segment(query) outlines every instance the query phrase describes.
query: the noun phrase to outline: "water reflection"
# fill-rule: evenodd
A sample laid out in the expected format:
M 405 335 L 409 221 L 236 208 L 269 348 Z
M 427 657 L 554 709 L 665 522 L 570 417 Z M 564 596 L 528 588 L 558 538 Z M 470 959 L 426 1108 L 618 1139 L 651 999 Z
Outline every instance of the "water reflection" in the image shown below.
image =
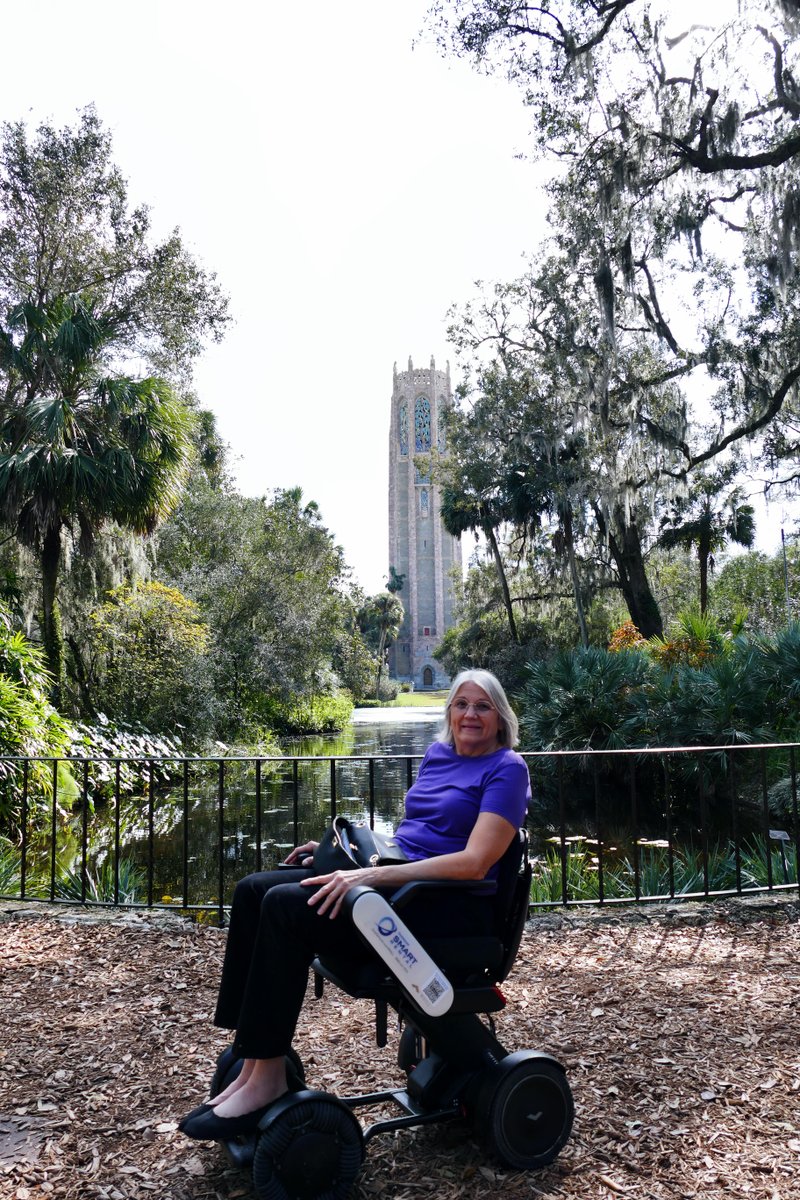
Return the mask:
M 367 720 L 359 716 L 348 729 L 335 736 L 287 740 L 281 747 L 290 758 L 280 761 L 224 760 L 224 764 L 190 764 L 184 785 L 156 797 L 153 814 L 153 854 L 149 853 L 150 814 L 145 799 L 123 801 L 120 825 L 120 856 L 132 860 L 149 878 L 149 890 L 157 903 L 166 895 L 192 905 L 229 901 L 236 880 L 252 870 L 273 868 L 292 846 L 318 836 L 328 822 L 333 797 L 337 811 L 355 820 L 373 819 L 376 828 L 392 829 L 401 816 L 403 798 L 416 773 L 421 756 L 438 730 L 442 710 L 410 709 L 411 719 L 383 719 L 382 713 Z M 114 843 L 113 814 L 108 812 L 95 823 L 92 836 L 92 857 L 99 860 L 111 853 Z M 183 856 L 189 864 L 184 879 Z

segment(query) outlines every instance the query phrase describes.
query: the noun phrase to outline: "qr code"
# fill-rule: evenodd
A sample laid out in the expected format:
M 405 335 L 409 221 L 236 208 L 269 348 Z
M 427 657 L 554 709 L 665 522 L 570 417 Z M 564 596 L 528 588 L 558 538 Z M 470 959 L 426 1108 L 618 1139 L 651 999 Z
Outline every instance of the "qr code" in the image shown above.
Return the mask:
M 424 995 L 433 1005 L 445 991 L 445 987 L 438 977 L 434 976 L 423 989 Z

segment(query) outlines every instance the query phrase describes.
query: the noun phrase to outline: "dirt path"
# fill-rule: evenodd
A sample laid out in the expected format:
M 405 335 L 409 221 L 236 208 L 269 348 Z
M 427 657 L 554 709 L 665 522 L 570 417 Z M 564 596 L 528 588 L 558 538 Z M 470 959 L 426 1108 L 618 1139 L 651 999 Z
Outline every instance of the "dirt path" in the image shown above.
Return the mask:
M 493 1166 L 465 1127 L 450 1126 L 397 1134 L 373 1141 L 354 1197 L 396 1200 L 543 1196 L 593 1200 L 624 1196 L 645 1200 L 800 1199 L 800 905 L 768 901 L 637 914 L 539 918 L 533 922 L 506 991 L 511 1003 L 499 1021 L 500 1037 L 511 1049 L 533 1046 L 551 1051 L 566 1064 L 578 1107 L 574 1136 L 554 1166 L 538 1174 L 514 1174 Z M 0 912 L 0 1200 L 241 1200 L 252 1195 L 248 1177 L 228 1166 L 216 1146 L 187 1141 L 175 1130 L 175 1119 L 203 1096 L 212 1058 L 225 1042 L 209 1025 L 224 935 L 221 931 L 152 915 L 108 919 L 29 906 L 5 905 Z M 344 1094 L 401 1083 L 394 1066 L 395 1040 L 383 1052 L 374 1047 L 371 1008 L 328 989 L 322 1001 L 307 1001 L 297 1044 L 311 1086 Z

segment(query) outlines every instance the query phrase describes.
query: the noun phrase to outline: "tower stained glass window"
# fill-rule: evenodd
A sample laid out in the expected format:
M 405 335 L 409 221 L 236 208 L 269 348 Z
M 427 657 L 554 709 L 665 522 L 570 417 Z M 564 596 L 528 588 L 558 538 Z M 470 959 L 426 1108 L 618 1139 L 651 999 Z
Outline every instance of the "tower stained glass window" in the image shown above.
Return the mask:
M 427 488 L 423 487 L 420 491 L 420 514 L 421 518 L 427 518 L 429 515 L 429 493 Z
M 437 406 L 437 448 L 440 454 L 446 453 L 446 443 L 445 420 L 444 414 L 445 412 L 445 399 L 440 397 Z
M 400 455 L 407 455 L 409 451 L 408 428 L 408 417 L 407 406 L 404 402 L 400 407 L 399 412 L 399 431 Z
M 418 396 L 415 402 L 415 418 L 414 422 L 415 442 L 415 452 L 426 452 L 431 450 L 431 409 L 430 402 L 425 396 Z

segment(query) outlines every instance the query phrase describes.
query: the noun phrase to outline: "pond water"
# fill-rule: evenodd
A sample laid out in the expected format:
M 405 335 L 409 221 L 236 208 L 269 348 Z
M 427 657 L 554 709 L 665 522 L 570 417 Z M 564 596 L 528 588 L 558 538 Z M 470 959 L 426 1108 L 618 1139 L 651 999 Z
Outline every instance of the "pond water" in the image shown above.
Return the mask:
M 334 736 L 287 739 L 281 746 L 288 758 L 281 760 L 224 759 L 190 765 L 185 782 L 157 792 L 151 819 L 146 800 L 136 796 L 121 803 L 120 854 L 144 877 L 152 872 L 152 896 L 157 903 L 166 895 L 192 905 L 217 902 L 221 893 L 227 903 L 236 880 L 252 870 L 273 868 L 292 846 L 318 836 L 328 823 L 333 795 L 337 811 L 355 820 L 372 819 L 377 829 L 392 829 L 401 816 L 403 798 L 424 752 L 440 727 L 442 708 L 357 709 L 349 728 Z M 110 856 L 114 842 L 114 813 L 108 809 L 97 812 L 90 833 L 91 859 L 99 863 Z M 151 858 L 149 833 L 151 820 L 153 833 Z M 189 867 L 184 876 L 184 855 Z

